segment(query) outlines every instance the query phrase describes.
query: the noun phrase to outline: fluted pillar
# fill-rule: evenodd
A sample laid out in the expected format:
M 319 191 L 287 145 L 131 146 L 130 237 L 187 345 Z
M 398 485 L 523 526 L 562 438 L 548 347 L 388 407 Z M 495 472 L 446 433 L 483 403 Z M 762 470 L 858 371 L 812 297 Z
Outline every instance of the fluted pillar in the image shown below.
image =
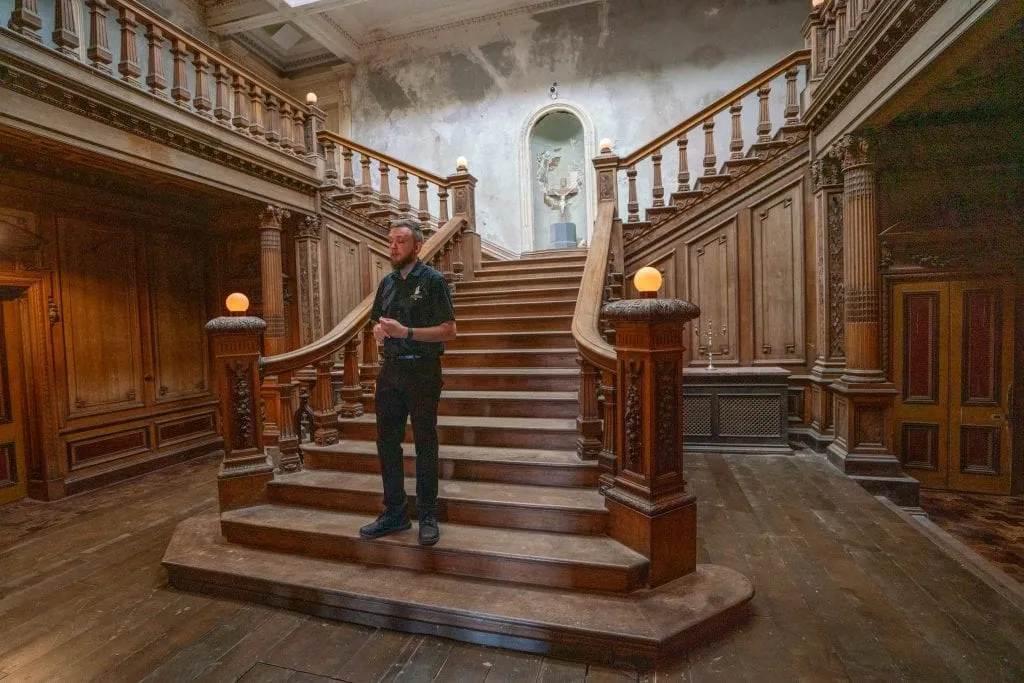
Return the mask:
M 303 218 L 296 235 L 297 283 L 299 306 L 299 344 L 304 346 L 323 336 L 324 332 L 322 307 L 323 291 L 320 272 L 321 245 L 323 230 L 323 215 L 318 214 Z
M 264 354 L 268 356 L 279 354 L 285 350 L 286 342 L 286 331 L 284 315 L 282 256 L 282 224 L 284 219 L 290 216 L 288 211 L 276 206 L 270 205 L 263 210 L 260 219 L 262 318 L 268 323 L 264 341 Z
M 881 370 L 881 325 L 880 284 L 875 170 L 870 158 L 868 140 L 849 134 L 838 142 L 836 152 L 843 156 L 843 263 L 845 367 L 840 378 L 832 384 L 835 437 L 827 452 L 831 461 L 873 493 L 885 495 L 900 505 L 917 506 L 919 488 L 916 480 L 902 474 L 900 459 L 894 453 L 894 423 L 893 410 L 896 391 Z

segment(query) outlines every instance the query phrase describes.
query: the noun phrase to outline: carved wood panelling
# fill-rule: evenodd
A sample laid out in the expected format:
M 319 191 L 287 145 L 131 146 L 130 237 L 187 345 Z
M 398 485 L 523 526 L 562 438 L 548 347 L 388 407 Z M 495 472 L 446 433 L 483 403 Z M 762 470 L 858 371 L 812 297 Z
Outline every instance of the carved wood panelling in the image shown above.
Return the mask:
M 974 290 L 963 293 L 963 352 L 960 357 L 962 365 L 962 397 L 965 405 L 998 405 L 1000 401 L 1000 357 L 1002 324 L 1001 319 L 1001 296 L 998 290 Z
M 365 271 L 366 275 L 364 283 L 364 297 L 371 292 L 375 291 L 381 279 L 392 270 L 389 253 L 386 248 L 382 247 L 379 248 L 372 244 L 367 243 L 365 252 L 366 264 Z
M 158 448 L 172 445 L 200 437 L 214 435 L 216 428 L 214 411 L 156 422 L 156 439 Z
M 752 249 L 754 316 L 754 362 L 791 363 L 804 362 L 804 313 L 803 222 L 799 186 L 752 209 Z
M 901 426 L 902 459 L 905 467 L 937 471 L 939 460 L 939 425 L 935 424 L 912 422 L 903 422 Z
M 154 388 L 156 402 L 176 400 L 208 392 L 209 387 L 206 345 L 205 322 L 209 317 L 206 310 L 206 270 L 203 249 L 196 249 L 197 245 L 160 237 L 152 237 L 149 242 L 147 252 L 154 354 Z
M 64 332 L 69 410 L 70 415 L 142 405 L 142 380 L 135 249 L 134 236 L 130 230 L 98 225 L 75 219 L 68 219 L 61 224 L 60 247 Z
M 9 370 L 7 360 L 8 350 L 6 346 L 6 338 L 4 332 L 4 311 L 0 307 L 0 424 L 11 424 L 13 420 L 12 395 Z
M 17 444 L 13 442 L 0 443 L 0 487 L 16 486 L 19 482 L 16 453 Z
M 693 347 L 697 351 L 693 354 L 694 362 L 700 362 L 707 350 L 708 340 L 708 322 L 711 321 L 712 345 L 716 362 L 737 360 L 738 319 L 737 284 L 738 280 L 736 250 L 737 220 L 735 216 L 728 221 L 687 242 L 690 301 L 700 307 L 701 316 L 692 323 Z
M 112 434 L 72 441 L 67 442 L 68 469 L 74 470 L 112 460 L 126 457 L 149 451 L 150 447 L 149 428 L 142 426 Z
M 1000 474 L 1001 438 L 1001 431 L 1000 427 L 970 426 L 961 426 L 960 435 L 960 461 L 962 473 L 996 475 Z
M 904 352 L 903 403 L 937 404 L 939 400 L 939 298 L 937 292 L 908 293 L 904 295 Z
M 328 262 L 327 269 L 331 300 L 331 320 L 328 329 L 336 324 L 361 301 L 365 295 L 356 284 L 361 282 L 360 246 L 359 242 L 341 234 L 331 231 L 329 235 L 327 258 Z

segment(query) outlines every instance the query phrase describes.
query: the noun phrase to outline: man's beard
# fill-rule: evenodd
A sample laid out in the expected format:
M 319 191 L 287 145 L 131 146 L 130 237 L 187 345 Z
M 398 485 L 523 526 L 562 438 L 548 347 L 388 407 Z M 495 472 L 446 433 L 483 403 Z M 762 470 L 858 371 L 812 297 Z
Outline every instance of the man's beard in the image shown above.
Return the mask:
M 401 269 L 413 263 L 417 260 L 417 253 L 411 252 L 400 260 L 396 261 L 392 259 L 391 261 L 393 268 L 397 269 Z

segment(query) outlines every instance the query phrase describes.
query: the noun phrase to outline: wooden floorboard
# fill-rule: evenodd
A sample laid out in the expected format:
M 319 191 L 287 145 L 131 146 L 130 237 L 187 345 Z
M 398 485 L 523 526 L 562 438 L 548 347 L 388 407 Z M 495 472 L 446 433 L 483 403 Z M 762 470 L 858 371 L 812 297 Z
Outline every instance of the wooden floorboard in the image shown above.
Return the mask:
M 756 591 L 748 621 L 653 672 L 606 667 L 337 622 L 254 605 L 179 592 L 168 588 L 160 560 L 174 527 L 184 518 L 215 507 L 217 458 L 204 458 L 109 488 L 49 504 L 26 502 L 0 507 L 0 681 L 126 681 L 167 682 L 342 681 L 353 683 L 416 681 L 579 683 L 614 681 L 1001 681 L 1024 680 L 1024 614 L 940 547 L 817 456 L 740 456 L 709 453 L 688 455 L 687 478 L 697 497 L 699 560 L 733 568 L 753 579 Z

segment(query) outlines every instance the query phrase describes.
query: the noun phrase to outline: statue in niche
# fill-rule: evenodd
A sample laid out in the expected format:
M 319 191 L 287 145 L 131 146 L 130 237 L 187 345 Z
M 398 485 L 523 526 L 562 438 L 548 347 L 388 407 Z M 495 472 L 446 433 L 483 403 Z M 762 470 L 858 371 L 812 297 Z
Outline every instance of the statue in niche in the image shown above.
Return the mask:
M 537 181 L 540 187 L 545 205 L 557 213 L 558 220 L 550 225 L 552 245 L 557 248 L 570 248 L 576 246 L 576 224 L 566 220 L 571 201 L 579 195 L 582 188 L 583 178 L 583 170 L 578 161 L 569 161 L 563 165 L 563 145 L 558 145 L 542 151 L 537 155 Z M 566 152 L 570 153 L 575 152 L 577 147 L 582 151 L 582 140 L 577 136 L 570 139 L 564 146 L 569 148 Z

